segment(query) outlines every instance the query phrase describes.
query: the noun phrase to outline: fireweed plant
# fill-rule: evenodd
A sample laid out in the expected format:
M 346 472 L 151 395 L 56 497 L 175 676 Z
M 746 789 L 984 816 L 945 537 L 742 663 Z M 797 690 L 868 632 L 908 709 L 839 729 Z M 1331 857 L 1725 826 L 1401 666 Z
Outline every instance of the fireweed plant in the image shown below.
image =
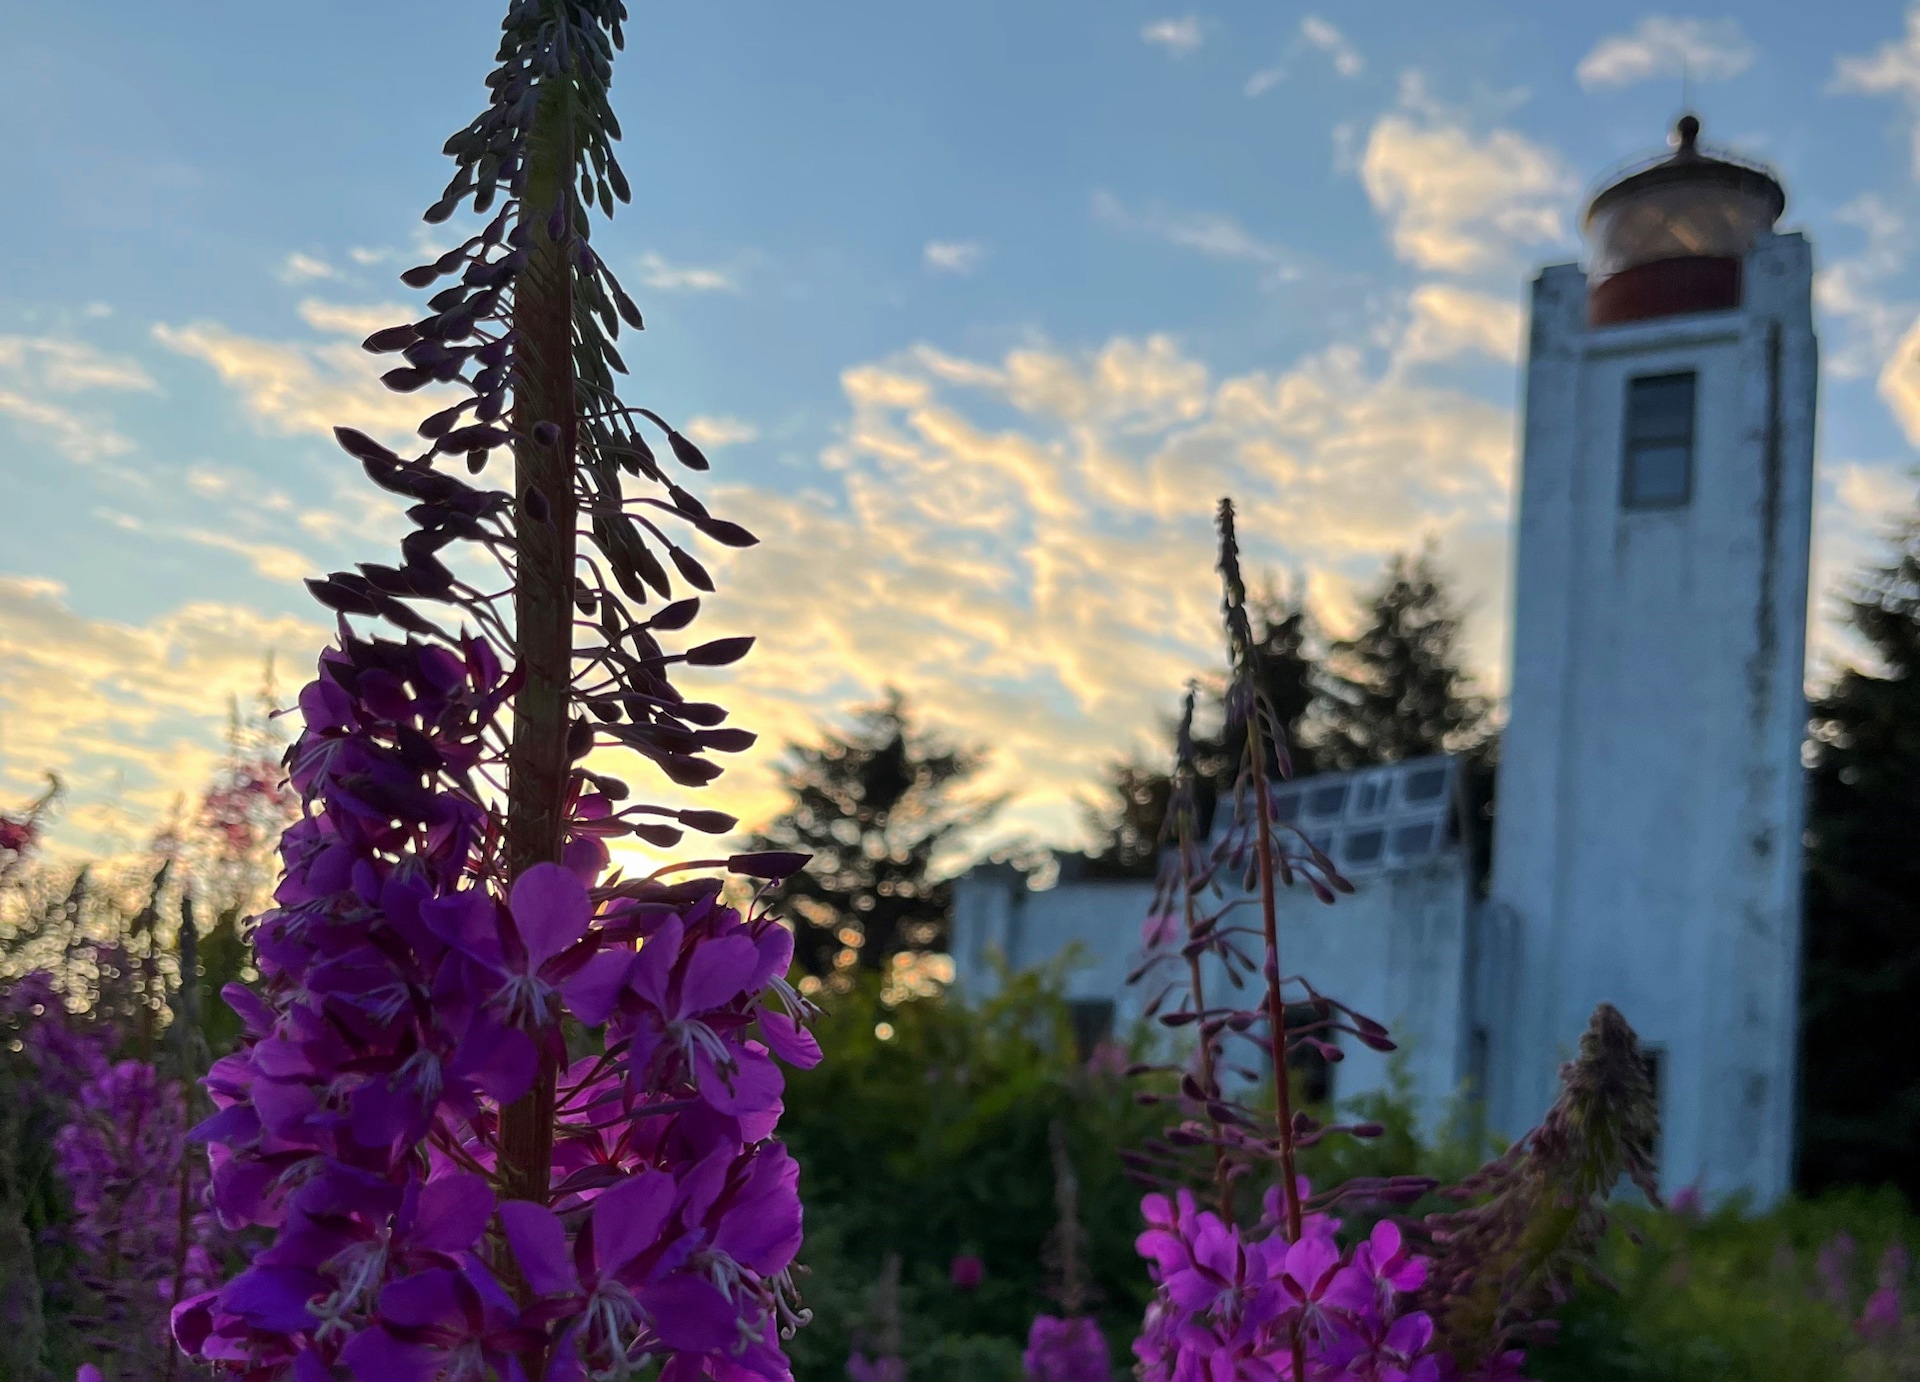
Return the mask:
M 1168 846 L 1145 931 L 1145 957 L 1132 979 L 1159 983 L 1146 1008 L 1166 1027 L 1195 1033 L 1189 1058 L 1173 1065 L 1140 1064 L 1134 1073 L 1174 1072 L 1178 1094 L 1141 1093 L 1142 1100 L 1175 1099 L 1182 1118 L 1142 1150 L 1123 1153 L 1135 1177 L 1155 1188 L 1141 1202 L 1147 1228 L 1137 1241 L 1155 1288 L 1135 1350 L 1142 1382 L 1309 1382 L 1436 1382 L 1453 1376 L 1488 1382 L 1519 1378 L 1523 1348 L 1548 1328 L 1537 1316 L 1561 1300 L 1607 1227 L 1606 1202 L 1623 1174 L 1655 1199 L 1650 1156 L 1658 1118 L 1638 1041 L 1617 1010 L 1601 1005 L 1575 1059 L 1562 1067 L 1563 1092 L 1541 1125 L 1447 1195 L 1462 1207 L 1404 1227 L 1387 1217 L 1343 1242 L 1333 1208 L 1405 1205 L 1436 1188 L 1424 1177 L 1357 1178 L 1316 1193 L 1296 1169 L 1296 1153 L 1330 1135 L 1377 1136 L 1376 1124 L 1323 1125 L 1291 1103 L 1289 1059 L 1309 1050 L 1337 1063 L 1343 1034 L 1378 1052 L 1395 1049 L 1384 1027 L 1282 970 L 1276 889 L 1302 881 L 1325 903 L 1353 890 L 1321 849 L 1274 815 L 1270 781 L 1291 771 L 1278 717 L 1266 701 L 1247 615 L 1231 501 L 1221 501 L 1218 518 L 1230 679 L 1226 701 L 1228 735 L 1243 746 L 1228 822 L 1211 843 L 1200 838 L 1192 731 L 1195 694 L 1186 697 L 1164 840 Z M 1209 969 L 1238 991 L 1257 975 L 1255 1005 L 1233 1006 L 1207 987 Z M 1238 919 L 1245 906 L 1258 908 L 1258 926 Z M 1273 1107 L 1261 1100 L 1262 1066 Z
M 1230 500 L 1220 502 L 1218 520 L 1230 678 L 1226 700 L 1227 734 L 1244 745 L 1232 800 L 1233 825 L 1211 846 L 1199 836 L 1192 729 L 1195 694 L 1186 696 L 1166 834 L 1170 845 L 1146 928 L 1146 956 L 1132 979 L 1160 983 L 1147 1008 L 1165 1027 L 1196 1031 L 1192 1059 L 1176 1067 L 1181 1120 L 1127 1160 L 1136 1177 L 1157 1188 L 1141 1202 L 1147 1229 L 1138 1240 L 1156 1290 L 1134 1350 L 1144 1382 L 1327 1377 L 1398 1379 L 1436 1375 L 1429 1316 L 1406 1308 L 1406 1295 L 1425 1281 L 1425 1261 L 1411 1254 L 1394 1224 L 1382 1221 L 1370 1237 L 1343 1251 L 1329 1209 L 1345 1199 L 1409 1200 L 1431 1187 L 1417 1179 L 1355 1181 L 1315 1196 L 1295 1168 L 1297 1152 L 1332 1132 L 1372 1134 L 1371 1125 L 1323 1126 L 1292 1106 L 1288 1058 L 1309 1048 L 1336 1062 L 1342 1053 L 1331 1038 L 1343 1031 L 1378 1051 L 1393 1049 L 1384 1028 L 1282 971 L 1277 932 L 1276 889 L 1302 879 L 1325 902 L 1353 887 L 1306 836 L 1274 819 L 1269 778 L 1290 772 L 1278 718 L 1262 693 Z M 1258 1087 L 1227 1082 L 1247 1056 L 1229 1042 L 1247 1043 L 1271 1073 L 1272 1110 L 1257 1109 Z M 1258 975 L 1254 1007 L 1229 1006 L 1206 988 L 1206 959 L 1237 989 Z M 1242 882 L 1258 911 L 1257 926 L 1242 921 L 1228 881 Z M 1274 1181 L 1264 1192 L 1243 1187 L 1258 1171 Z M 1312 1015 L 1289 1024 L 1289 1009 Z
M 628 199 L 606 93 L 626 11 L 620 0 L 515 0 L 506 17 L 486 109 L 445 145 L 457 168 L 428 223 L 468 206 L 484 226 L 402 280 L 416 289 L 447 279 L 421 319 L 374 333 L 366 348 L 403 357 L 383 380 L 400 393 L 438 382 L 460 397 L 419 424 L 423 452 L 406 459 L 353 429 L 335 434 L 375 484 L 412 502 L 400 565 L 369 564 L 308 583 L 340 627 L 299 701 L 305 726 L 285 760 L 305 811 L 280 839 L 281 882 L 254 931 L 261 988 L 223 991 L 247 1027 L 241 1048 L 209 1071 L 211 1200 L 226 1227 L 268 1226 L 274 1238 L 236 1277 L 175 1307 L 172 1325 L 183 1349 L 240 1377 L 301 1382 L 626 1378 L 657 1367 L 661 1382 L 786 1377 L 781 1335 L 801 1322 L 789 1276 L 802 1233 L 796 1163 L 772 1136 L 781 1111 L 782 1062 L 816 1063 L 808 1007 L 787 984 L 792 935 L 763 909 L 761 891 L 805 862 L 792 854 L 694 860 L 636 878 L 609 871 L 608 839 L 631 835 L 659 847 L 734 825 L 723 813 L 626 803 L 627 785 L 581 764 L 596 745 L 629 749 L 683 787 L 718 775 L 708 756 L 751 744 L 717 705 L 686 699 L 669 677 L 676 665 L 721 666 L 741 658 L 752 640 L 729 637 L 673 652 L 661 641 L 690 624 L 712 580 L 676 534 L 690 529 L 732 547 L 754 542 L 683 489 L 639 429 L 654 424 L 680 468 L 707 469 L 691 441 L 615 395 L 617 326 L 640 316 L 588 242 L 588 209 Z M 512 457 L 512 490 L 479 488 L 448 469 L 478 474 L 501 452 Z M 744 908 L 723 899 L 723 871 L 756 880 Z M 505 576 L 497 590 L 457 574 L 492 562 Z M 382 619 L 404 639 L 356 630 L 353 618 Z
M 1065 1125 L 1056 1119 L 1048 1129 L 1055 1180 L 1056 1223 L 1044 1246 L 1045 1264 L 1050 1278 L 1049 1291 L 1061 1309 L 1061 1315 L 1043 1313 L 1034 1317 L 1022 1359 L 1026 1382 L 1107 1382 L 1111 1375 L 1110 1351 L 1096 1319 L 1083 1312 L 1095 1301 L 1095 1290 L 1086 1280 L 1087 1235 L 1079 1215 L 1079 1183 L 1069 1156 Z

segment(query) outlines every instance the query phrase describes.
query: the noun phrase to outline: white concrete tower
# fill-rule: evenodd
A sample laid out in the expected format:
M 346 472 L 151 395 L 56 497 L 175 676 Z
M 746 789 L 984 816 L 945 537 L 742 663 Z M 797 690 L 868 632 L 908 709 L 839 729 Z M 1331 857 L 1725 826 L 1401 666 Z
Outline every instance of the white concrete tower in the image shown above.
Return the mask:
M 1792 1170 L 1803 810 L 1803 675 L 1817 387 L 1810 246 L 1800 233 L 1774 233 L 1785 193 L 1767 169 L 1697 148 L 1698 120 L 1682 119 L 1675 152 L 1605 185 L 1585 212 L 1590 264 L 1546 267 L 1533 286 L 1515 561 L 1511 709 L 1498 785 L 1492 900 L 1484 915 L 1478 1008 L 1490 1123 L 1511 1135 L 1531 1125 L 1555 1096 L 1557 1063 L 1570 1054 L 1596 1002 L 1619 1006 L 1653 1053 L 1664 1118 L 1660 1176 L 1667 1191 L 1695 1183 L 1712 1199 L 1746 1189 L 1764 1204 L 1786 1191 Z

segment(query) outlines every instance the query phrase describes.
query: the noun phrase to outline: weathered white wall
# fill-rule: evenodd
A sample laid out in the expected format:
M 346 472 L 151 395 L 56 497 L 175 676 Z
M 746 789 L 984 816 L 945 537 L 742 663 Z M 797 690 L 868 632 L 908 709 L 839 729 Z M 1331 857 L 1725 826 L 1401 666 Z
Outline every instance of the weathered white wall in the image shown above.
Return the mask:
M 1429 1128 L 1436 1126 L 1468 1074 L 1469 885 L 1464 851 L 1452 845 L 1419 864 L 1355 878 L 1356 893 L 1330 906 L 1318 902 L 1302 884 L 1282 893 L 1278 917 L 1283 970 L 1306 976 L 1323 992 L 1388 1025 L 1403 1049 L 1420 1116 Z M 991 864 L 970 872 L 956 883 L 953 928 L 956 981 L 964 995 L 992 992 L 994 971 L 990 955 L 997 950 L 1016 969 L 1046 963 L 1078 940 L 1089 963 L 1068 977 L 1068 997 L 1114 999 L 1117 1029 L 1128 1030 L 1157 984 L 1124 985 L 1140 956 L 1140 929 L 1153 895 L 1149 883 L 1112 881 L 1071 882 L 1029 893 L 1016 870 Z M 1387 1086 L 1388 1059 L 1347 1038 L 1341 1042 L 1346 1058 L 1333 1070 L 1336 1099 Z M 1227 990 L 1221 972 L 1210 966 L 1203 976 L 1210 998 Z M 1236 915 L 1257 929 L 1259 913 L 1249 906 Z M 1249 989 L 1231 999 L 1243 1007 L 1257 1001 Z M 1248 937 L 1246 948 L 1258 965 L 1258 937 Z
M 1556 1063 L 1570 1053 L 1595 1003 L 1611 1000 L 1663 1058 L 1663 1180 L 1668 1188 L 1699 1182 L 1710 1196 L 1746 1189 L 1765 1202 L 1785 1192 L 1791 1171 L 1802 819 L 1803 666 L 1816 400 L 1810 249 L 1802 235 L 1763 236 L 1746 263 L 1742 309 L 1588 329 L 1584 277 L 1574 265 L 1549 267 L 1535 282 L 1515 563 L 1510 719 L 1503 746 L 1480 1018 L 1490 1033 L 1490 1117 L 1509 1133 L 1530 1126 L 1553 1098 Z M 1622 428 L 1629 377 L 1686 369 L 1699 371 L 1693 497 L 1684 509 L 1634 512 L 1621 509 Z

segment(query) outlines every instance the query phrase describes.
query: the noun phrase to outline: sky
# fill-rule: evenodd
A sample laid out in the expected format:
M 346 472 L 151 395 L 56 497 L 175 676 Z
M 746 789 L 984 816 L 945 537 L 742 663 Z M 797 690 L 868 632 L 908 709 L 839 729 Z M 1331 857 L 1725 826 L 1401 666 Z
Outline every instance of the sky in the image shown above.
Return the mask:
M 1833 595 L 1914 497 L 1920 381 L 1920 12 L 1882 3 L 1692 10 L 1471 0 L 1169 6 L 1125 0 L 974 0 L 961 4 L 711 2 L 636 6 L 613 92 L 634 199 L 594 240 L 646 313 L 626 397 L 679 421 L 716 460 L 705 498 L 763 538 L 753 550 L 718 553 L 705 630 L 759 635 L 753 657 L 710 685 L 763 740 L 704 796 L 752 823 L 777 808 L 776 752 L 897 686 L 934 731 L 990 750 L 982 788 L 1009 795 L 993 838 L 1074 843 L 1105 763 L 1158 745 L 1183 681 L 1219 660 L 1211 512 L 1222 493 L 1238 500 L 1249 567 L 1304 594 L 1336 633 L 1389 556 L 1431 539 L 1469 610 L 1467 658 L 1486 689 L 1503 689 L 1519 365 L 1527 284 L 1542 265 L 1578 258 L 1577 211 L 1606 169 L 1661 148 L 1686 96 L 1713 142 L 1775 165 L 1815 250 L 1823 361 L 1812 677 L 1846 657 Z M 418 220 L 448 175 L 439 145 L 478 110 L 497 31 L 489 7 L 445 0 L 0 4 L 12 75 L 0 95 L 0 545 L 0 808 L 21 805 L 50 769 L 69 784 L 55 839 L 68 852 L 132 848 L 218 761 L 230 697 L 255 694 L 269 650 L 288 701 L 329 632 L 300 578 L 387 556 L 406 523 L 328 438 L 343 423 L 399 443 L 424 409 L 380 390 L 360 337 L 417 313 L 396 275 L 437 244 Z

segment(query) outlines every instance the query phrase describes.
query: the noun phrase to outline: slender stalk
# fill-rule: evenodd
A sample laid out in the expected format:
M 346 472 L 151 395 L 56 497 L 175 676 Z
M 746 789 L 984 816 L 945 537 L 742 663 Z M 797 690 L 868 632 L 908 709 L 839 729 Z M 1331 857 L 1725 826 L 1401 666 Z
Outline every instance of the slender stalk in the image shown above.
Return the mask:
M 1180 852 L 1185 926 L 1188 937 L 1192 937 L 1197 923 L 1192 866 L 1192 822 L 1183 812 L 1177 824 L 1177 841 Z M 1214 1177 L 1219 1214 L 1224 1222 L 1233 1223 L 1231 1165 L 1225 1146 L 1216 1138 L 1213 1145 Z M 1203 1090 L 1209 1099 L 1219 1098 L 1212 1040 L 1207 1034 L 1205 1018 L 1200 1021 L 1200 1071 Z M 1206 1006 L 1200 952 L 1187 956 L 1194 1009 L 1205 1014 Z
M 1285 1216 L 1284 1231 L 1288 1243 L 1297 1242 L 1303 1234 L 1302 1213 L 1297 1184 L 1295 1139 L 1286 1053 L 1287 1039 L 1277 928 L 1272 809 L 1265 769 L 1265 753 L 1258 706 L 1248 707 L 1249 772 L 1254 790 L 1259 831 L 1256 843 L 1261 900 L 1270 1048 L 1276 1094 L 1277 1147 L 1282 1179 L 1281 1193 Z M 1307 1382 L 1304 1342 L 1296 1320 L 1289 1328 L 1294 1382 Z
M 572 669 L 572 600 L 575 560 L 573 471 L 577 421 L 573 359 L 572 270 L 567 252 L 572 236 L 564 212 L 575 162 L 571 81 L 563 75 L 543 81 L 529 147 L 520 218 L 528 233 L 529 262 L 515 301 L 514 326 L 520 337 L 521 370 L 515 381 L 513 424 L 521 439 L 516 445 L 518 578 L 515 593 L 516 653 L 525 679 L 514 700 L 513 737 L 508 760 L 507 861 L 514 878 L 538 863 L 560 861 L 563 841 Z M 550 1181 L 556 1075 L 552 1059 L 543 1052 L 540 1072 L 530 1093 L 503 1111 L 500 1140 L 502 1190 L 506 1197 L 546 1202 Z

